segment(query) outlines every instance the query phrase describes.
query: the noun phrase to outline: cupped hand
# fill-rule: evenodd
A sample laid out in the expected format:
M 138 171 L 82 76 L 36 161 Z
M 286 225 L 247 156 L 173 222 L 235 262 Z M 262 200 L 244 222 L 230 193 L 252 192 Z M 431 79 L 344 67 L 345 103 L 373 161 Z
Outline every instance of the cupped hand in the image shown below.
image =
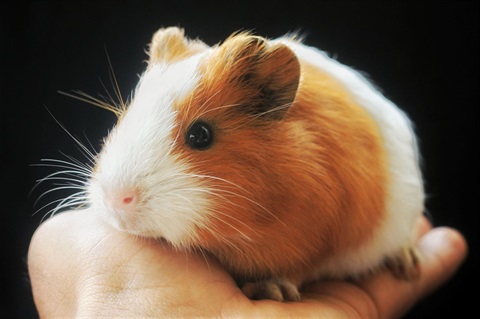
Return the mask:
M 418 247 L 423 256 L 421 277 L 416 281 L 409 282 L 396 280 L 388 271 L 379 272 L 356 282 L 338 281 L 319 282 L 305 287 L 302 292 L 302 301 L 282 303 L 268 300 L 252 301 L 245 297 L 234 281 L 213 258 L 202 254 L 176 251 L 165 242 L 137 237 L 118 231 L 105 224 L 95 211 L 87 209 L 59 214 L 42 224 L 32 238 L 28 259 L 29 269 L 35 302 L 40 316 L 48 318 L 93 317 L 234 317 L 276 317 L 381 318 L 398 318 L 422 298 L 440 286 L 453 275 L 467 254 L 467 245 L 461 233 L 449 228 L 432 228 L 424 218 L 417 224 Z

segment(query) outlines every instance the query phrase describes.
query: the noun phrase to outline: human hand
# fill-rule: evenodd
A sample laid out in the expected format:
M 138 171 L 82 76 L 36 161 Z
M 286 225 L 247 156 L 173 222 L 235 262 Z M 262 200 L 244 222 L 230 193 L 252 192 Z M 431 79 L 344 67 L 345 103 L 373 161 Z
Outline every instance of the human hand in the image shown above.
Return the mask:
M 35 303 L 41 317 L 51 318 L 64 317 L 183 317 L 199 316 L 220 317 L 312 317 L 347 318 L 395 318 L 401 316 L 417 302 L 451 277 L 467 255 L 467 245 L 462 235 L 453 229 L 445 228 L 432 229 L 424 218 L 417 225 L 418 247 L 423 256 L 421 277 L 416 281 L 409 282 L 396 280 L 388 271 L 379 272 L 357 282 L 337 281 L 318 282 L 303 288 L 301 302 L 282 303 L 268 300 L 252 301 L 245 297 L 233 280 L 214 259 L 200 254 L 177 252 L 164 242 L 135 237 L 116 230 L 105 224 L 93 210 L 79 210 L 60 214 L 42 224 L 36 232 L 30 245 L 28 263 Z

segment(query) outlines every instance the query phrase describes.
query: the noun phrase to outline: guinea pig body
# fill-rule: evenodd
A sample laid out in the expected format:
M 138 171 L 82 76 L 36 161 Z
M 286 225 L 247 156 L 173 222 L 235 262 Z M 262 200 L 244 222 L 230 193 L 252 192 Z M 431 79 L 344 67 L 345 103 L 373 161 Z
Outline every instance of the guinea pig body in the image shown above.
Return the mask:
M 214 255 L 243 286 L 248 297 L 293 300 L 299 299 L 298 288 L 305 282 L 322 278 L 357 277 L 388 263 L 401 278 L 418 276 L 418 258 L 412 246 L 412 228 L 423 209 L 424 191 L 418 160 L 416 141 L 408 118 L 360 75 L 317 50 L 287 37 L 269 41 L 246 33 L 235 34 L 219 45 L 210 47 L 197 40 L 188 40 L 178 28 L 158 30 L 152 41 L 148 68 L 141 78 L 132 101 L 106 140 L 89 183 L 88 191 L 91 205 L 104 213 L 105 218 L 117 228 L 142 236 L 163 238 L 179 249 L 186 250 L 200 249 Z

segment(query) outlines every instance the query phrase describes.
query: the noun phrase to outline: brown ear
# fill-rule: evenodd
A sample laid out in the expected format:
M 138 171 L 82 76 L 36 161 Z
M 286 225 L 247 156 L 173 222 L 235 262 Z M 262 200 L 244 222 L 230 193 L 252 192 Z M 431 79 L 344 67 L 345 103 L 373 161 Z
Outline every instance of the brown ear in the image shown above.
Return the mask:
M 300 64 L 294 52 L 288 47 L 282 43 L 271 44 L 266 40 L 260 37 L 240 35 L 236 35 L 226 41 L 224 45 L 232 45 L 233 56 L 235 68 L 239 72 L 233 81 L 250 91 L 254 92 L 251 101 L 246 101 L 245 109 L 250 113 L 254 113 L 266 119 L 271 119 L 275 120 L 282 119 L 285 114 L 293 102 L 294 102 L 300 79 Z
M 282 44 L 276 44 L 266 49 L 265 54 L 260 58 L 256 67 L 256 78 L 252 78 L 252 82 L 260 88 L 260 93 L 262 96 L 263 103 L 257 111 L 262 112 L 269 118 L 277 119 L 281 119 L 294 101 L 298 87 L 300 78 L 300 64 L 295 54 L 286 46 Z
M 176 27 L 161 28 L 154 34 L 149 49 L 149 65 L 165 62 L 174 62 L 182 60 L 190 56 L 205 50 L 208 46 L 200 40 L 190 40 L 184 37 L 184 30 Z

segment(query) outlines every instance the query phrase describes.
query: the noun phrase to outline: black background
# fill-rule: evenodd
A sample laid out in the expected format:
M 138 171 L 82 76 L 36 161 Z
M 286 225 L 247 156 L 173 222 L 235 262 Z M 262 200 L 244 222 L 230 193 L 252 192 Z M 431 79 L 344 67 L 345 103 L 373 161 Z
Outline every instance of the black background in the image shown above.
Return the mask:
M 145 49 L 153 32 L 161 26 L 182 25 L 191 38 L 199 37 L 209 44 L 217 43 L 236 30 L 252 30 L 259 35 L 276 37 L 290 31 L 301 30 L 306 36 L 306 43 L 319 47 L 337 57 L 341 62 L 366 72 L 387 96 L 407 112 L 415 123 L 424 160 L 424 171 L 429 198 L 427 206 L 434 216 L 436 225 L 456 227 L 464 233 L 470 245 L 470 255 L 455 278 L 413 309 L 407 318 L 431 318 L 444 315 L 458 316 L 463 310 L 470 314 L 479 313 L 472 297 L 478 297 L 478 215 L 479 211 L 478 114 L 479 67 L 478 60 L 478 2 L 406 2 L 284 1 L 226 1 L 222 3 L 177 1 L 136 2 L 50 1 L 1 3 L 0 71 L 1 175 L 0 231 L 1 247 L 0 318 L 36 318 L 36 314 L 31 296 L 25 262 L 29 241 L 46 209 L 33 216 L 33 212 L 52 200 L 67 196 L 62 192 L 45 196 L 34 206 L 35 199 L 54 185 L 45 182 L 28 195 L 36 181 L 55 170 L 29 166 L 45 158 L 64 158 L 60 151 L 85 161 L 72 140 L 53 119 L 45 107 L 73 134 L 98 149 L 99 142 L 116 120 L 112 114 L 58 94 L 56 90 L 69 91 L 76 88 L 91 94 L 104 93 L 102 82 L 113 92 L 109 81 L 107 50 L 124 97 L 129 95 L 145 66 Z

